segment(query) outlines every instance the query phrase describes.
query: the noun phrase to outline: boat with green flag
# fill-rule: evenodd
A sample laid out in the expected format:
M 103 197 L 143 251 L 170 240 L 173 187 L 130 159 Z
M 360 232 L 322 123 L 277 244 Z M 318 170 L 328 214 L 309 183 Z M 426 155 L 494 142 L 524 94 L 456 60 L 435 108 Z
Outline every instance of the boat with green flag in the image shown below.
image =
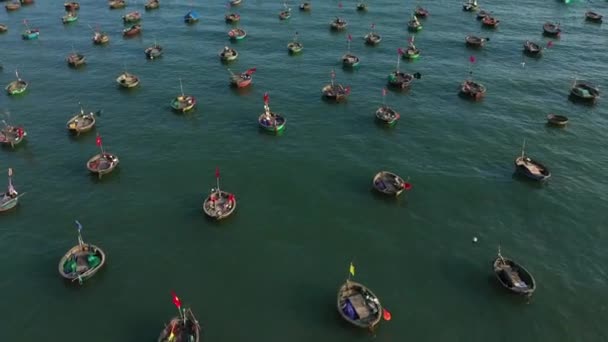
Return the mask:
M 21 196 L 26 193 L 19 194 L 14 187 L 12 183 L 13 170 L 10 167 L 8 170 L 8 187 L 6 192 L 2 194 L 0 198 L 0 212 L 5 212 L 10 210 L 14 208 L 18 205 L 18 201 Z
M 178 308 L 179 315 L 171 319 L 170 321 L 161 332 L 157 342 L 199 342 L 200 338 L 200 332 L 201 328 L 199 323 L 190 308 L 182 308 L 182 304 L 180 298 L 172 291 L 173 303 Z
M 180 83 L 181 95 L 176 96 L 171 102 L 172 109 L 179 112 L 184 113 L 193 109 L 196 105 L 196 100 L 194 96 L 184 94 L 182 82 L 181 77 L 179 80 Z
M 268 132 L 277 133 L 277 134 L 283 131 L 286 123 L 286 119 L 282 115 L 272 112 L 269 107 L 269 97 L 268 93 L 264 93 L 264 112 L 259 116 L 258 121 L 259 124 L 262 129 Z
M 5 89 L 9 95 L 16 95 L 24 93 L 27 90 L 28 86 L 28 82 L 23 80 L 19 77 L 18 71 L 16 69 L 15 74 L 18 80 L 13 81 L 6 86 Z
M 97 246 L 92 244 L 88 244 L 83 241 L 81 233 L 82 227 L 79 221 L 75 221 L 78 232 L 78 244 L 67 251 L 59 262 L 58 269 L 59 273 L 63 278 L 72 282 L 78 281 L 80 285 L 86 280 L 95 275 L 106 263 L 106 256 L 103 250 Z

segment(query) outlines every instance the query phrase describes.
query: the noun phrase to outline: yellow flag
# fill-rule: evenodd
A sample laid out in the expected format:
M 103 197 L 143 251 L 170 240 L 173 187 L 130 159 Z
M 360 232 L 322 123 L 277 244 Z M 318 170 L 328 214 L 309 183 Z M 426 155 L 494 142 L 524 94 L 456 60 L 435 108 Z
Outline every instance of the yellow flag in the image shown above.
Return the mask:
M 353 276 L 355 276 L 355 267 L 351 261 L 350 266 L 350 274 Z
M 169 342 L 170 342 L 174 341 L 175 337 L 175 336 L 172 330 L 171 333 L 168 339 Z

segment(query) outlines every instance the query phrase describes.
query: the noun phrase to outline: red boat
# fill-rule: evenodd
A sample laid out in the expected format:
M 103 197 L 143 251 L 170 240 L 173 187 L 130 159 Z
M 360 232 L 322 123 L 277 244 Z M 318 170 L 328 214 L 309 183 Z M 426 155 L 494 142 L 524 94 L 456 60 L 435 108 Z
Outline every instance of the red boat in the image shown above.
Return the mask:
M 231 85 L 238 88 L 243 88 L 249 86 L 252 82 L 252 75 L 256 70 L 256 68 L 252 68 L 238 75 L 234 74 L 231 75 Z
M 141 30 L 141 25 L 133 25 L 123 30 L 123 36 L 128 37 L 132 37 L 137 35 L 140 34 Z

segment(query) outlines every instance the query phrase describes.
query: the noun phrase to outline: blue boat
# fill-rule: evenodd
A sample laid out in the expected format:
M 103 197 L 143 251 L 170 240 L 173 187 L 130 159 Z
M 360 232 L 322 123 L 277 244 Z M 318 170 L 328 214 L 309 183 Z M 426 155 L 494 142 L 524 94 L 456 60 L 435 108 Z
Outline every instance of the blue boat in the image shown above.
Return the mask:
M 194 23 L 198 21 L 200 17 L 198 13 L 195 11 L 189 11 L 184 17 L 184 21 L 189 24 Z

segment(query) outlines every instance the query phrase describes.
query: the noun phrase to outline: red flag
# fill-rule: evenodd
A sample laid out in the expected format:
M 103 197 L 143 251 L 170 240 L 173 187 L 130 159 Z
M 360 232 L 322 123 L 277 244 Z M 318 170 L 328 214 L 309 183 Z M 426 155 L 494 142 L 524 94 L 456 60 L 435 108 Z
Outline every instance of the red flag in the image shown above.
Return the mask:
M 382 314 L 385 321 L 390 321 L 392 317 L 391 313 L 385 308 L 383 308 L 382 311 L 383 311 Z
M 348 95 L 349 94 L 351 90 L 350 86 L 348 86 L 349 87 L 346 87 L 345 91 Z
M 215 174 L 216 178 L 220 178 L 220 173 L 219 168 L 216 167 L 216 169 Z
M 172 300 L 175 306 L 179 309 L 181 308 L 181 302 L 178 296 L 172 290 Z
M 471 63 L 475 63 L 476 59 L 472 54 L 469 59 L 469 60 Z
M 269 96 L 267 92 L 264 95 L 263 99 L 265 104 L 268 104 L 269 102 Z
M 98 134 L 96 138 L 96 145 L 99 147 L 103 146 L 102 145 L 102 140 L 100 135 Z
M 17 130 L 18 137 L 21 138 L 23 137 L 24 133 L 23 127 L 22 129 L 20 126 Z
M 412 185 L 409 183 L 405 183 L 404 182 L 403 187 L 405 190 L 409 190 L 412 189 Z
M 339 9 L 340 8 L 342 8 L 342 4 L 340 1 L 338 4 Z
M 551 41 L 550 40 L 547 44 L 547 48 L 549 48 L 553 46 L 553 42 Z
M 351 34 L 349 34 L 347 39 L 349 40 L 347 41 L 352 41 L 352 37 Z
M 388 89 L 384 88 L 382 90 L 382 95 L 385 96 L 387 95 L 387 90 Z
M 252 68 L 248 69 L 245 73 L 245 74 L 250 75 L 257 71 L 257 69 L 255 68 Z
M 404 53 L 405 52 L 401 49 L 403 48 L 398 48 L 397 51 L 399 55 L 403 55 Z
M 236 197 L 232 194 L 229 194 L 228 199 L 230 202 L 234 202 L 235 198 Z

